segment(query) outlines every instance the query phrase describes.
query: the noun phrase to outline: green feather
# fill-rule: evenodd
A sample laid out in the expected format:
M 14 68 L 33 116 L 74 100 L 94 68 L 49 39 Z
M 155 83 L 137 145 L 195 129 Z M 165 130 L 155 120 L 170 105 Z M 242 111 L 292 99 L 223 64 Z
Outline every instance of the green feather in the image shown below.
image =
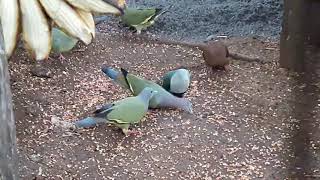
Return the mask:
M 167 11 L 162 11 L 162 9 L 158 8 L 127 8 L 124 10 L 124 14 L 121 17 L 121 21 L 125 24 L 129 26 L 134 27 L 140 35 L 141 31 L 153 25 L 156 19 L 161 15 Z
M 150 99 L 149 106 L 151 108 L 163 108 L 167 107 L 172 108 L 180 108 L 188 112 L 192 113 L 192 104 L 188 99 L 184 98 L 178 98 L 173 95 L 158 84 L 154 82 L 140 77 L 127 72 L 125 69 L 121 68 L 121 72 L 118 72 L 106 66 L 105 65 L 102 69 L 103 73 L 104 73 L 109 77 L 115 81 L 115 82 L 128 89 L 129 88 L 133 95 L 138 95 L 143 89 L 147 87 L 151 88 L 158 92 Z
M 145 109 L 149 106 L 142 101 L 135 97 L 129 97 L 115 103 L 115 104 L 112 108 L 113 110 L 107 115 L 107 119 L 112 122 L 114 122 L 118 124 L 131 124 L 138 123 L 142 117 L 146 114 L 146 110 Z
M 171 72 L 166 73 L 162 79 L 163 79 L 162 87 L 168 91 L 170 91 L 170 89 L 171 79 L 175 72 L 173 71 L 169 71 Z
M 123 75 L 121 75 L 117 77 L 115 81 L 125 88 L 128 89 L 130 89 L 129 84 L 128 82 L 127 84 L 127 81 Z
M 64 32 L 60 30 L 57 28 L 52 28 L 52 51 L 58 53 L 67 52 L 71 50 L 76 44 L 78 41 L 79 40 L 75 38 L 68 35 Z
M 144 79 L 132 74 L 126 73 L 125 72 L 127 71 L 121 68 L 121 70 L 125 79 L 128 84 L 127 87 L 130 87 L 131 90 L 134 95 L 138 95 L 145 87 L 149 87 L 153 89 L 159 93 L 156 94 L 160 94 L 154 96 L 150 101 L 150 102 L 149 106 L 152 108 L 156 108 L 159 104 L 160 103 L 159 101 L 161 100 L 159 95 L 165 96 L 172 96 L 171 94 L 164 89 L 159 85 L 149 80 Z
M 140 122 L 140 121 L 146 114 L 148 109 L 150 97 L 151 99 L 152 97 L 155 92 L 154 90 L 150 88 L 145 88 L 139 96 L 130 97 L 114 102 L 114 103 L 102 106 L 102 107 L 94 112 L 96 118 L 102 118 L 106 119 L 109 123 L 114 125 L 122 129 L 123 133 L 127 135 L 128 129 L 131 124 L 135 124 Z
M 144 23 L 150 19 L 155 15 L 156 11 L 156 9 L 152 8 L 145 9 L 127 8 L 124 11 L 124 15 L 121 16 L 121 18 L 122 22 L 128 25 L 139 25 Z

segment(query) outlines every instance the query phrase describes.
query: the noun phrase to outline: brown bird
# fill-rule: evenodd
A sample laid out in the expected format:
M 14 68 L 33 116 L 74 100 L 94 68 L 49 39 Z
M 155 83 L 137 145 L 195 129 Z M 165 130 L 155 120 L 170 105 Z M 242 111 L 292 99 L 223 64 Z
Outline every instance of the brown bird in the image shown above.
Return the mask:
M 199 44 L 198 43 L 198 47 L 202 52 L 203 57 L 206 64 L 214 68 L 224 67 L 225 70 L 230 70 L 230 65 L 229 67 L 230 61 L 228 58 L 229 56 L 230 55 L 227 47 L 224 43 L 217 41 L 208 41 L 210 42 Z
M 223 68 L 226 70 L 230 70 L 230 61 L 229 57 L 233 59 L 238 60 L 250 62 L 263 62 L 258 58 L 254 58 L 243 55 L 237 53 L 233 53 L 229 52 L 228 48 L 223 42 L 219 41 L 207 40 L 206 42 L 196 43 L 179 41 L 164 39 L 151 39 L 155 41 L 159 44 L 177 45 L 186 46 L 192 48 L 197 48 L 202 51 L 202 53 L 205 63 L 213 68 Z M 150 38 L 143 36 L 139 35 L 140 38 L 150 40 L 150 39 Z

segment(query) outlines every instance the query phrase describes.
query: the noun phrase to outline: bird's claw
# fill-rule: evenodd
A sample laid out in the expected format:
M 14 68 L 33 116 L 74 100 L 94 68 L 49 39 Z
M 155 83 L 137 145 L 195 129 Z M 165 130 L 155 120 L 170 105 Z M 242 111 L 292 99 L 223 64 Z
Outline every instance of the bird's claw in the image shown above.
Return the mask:
M 128 135 L 133 135 L 136 136 L 141 135 L 143 134 L 139 131 L 132 130 L 128 131 Z
M 228 63 L 227 65 L 224 65 L 224 69 L 227 71 L 231 71 L 231 67 Z
M 64 61 L 66 58 L 61 54 L 60 54 L 58 59 L 61 61 Z

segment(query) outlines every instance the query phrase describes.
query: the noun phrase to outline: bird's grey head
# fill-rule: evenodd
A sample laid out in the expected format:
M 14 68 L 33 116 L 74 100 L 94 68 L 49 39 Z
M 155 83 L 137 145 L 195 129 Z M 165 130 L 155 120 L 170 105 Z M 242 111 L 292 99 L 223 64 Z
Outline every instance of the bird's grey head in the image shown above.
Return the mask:
M 174 74 L 179 74 L 177 75 L 182 76 L 190 78 L 191 76 L 190 72 L 186 69 L 180 69 L 176 70 L 176 73 Z
M 143 89 L 139 95 L 143 99 L 147 101 L 149 101 L 154 95 L 155 94 L 158 92 L 149 87 L 147 87 Z
M 187 99 L 185 99 L 185 103 L 184 101 L 182 109 L 187 112 L 191 114 L 193 114 L 193 109 L 191 101 L 190 101 Z
M 180 69 L 176 71 L 178 72 L 174 74 L 180 77 L 179 78 L 184 80 L 185 81 L 189 81 L 191 76 L 190 72 L 188 70 L 184 69 Z
M 176 72 L 172 77 L 171 82 L 173 83 L 171 87 L 172 92 L 179 93 L 185 93 L 188 88 L 190 84 L 190 74 L 188 70 L 184 69 L 180 69 L 176 71 Z

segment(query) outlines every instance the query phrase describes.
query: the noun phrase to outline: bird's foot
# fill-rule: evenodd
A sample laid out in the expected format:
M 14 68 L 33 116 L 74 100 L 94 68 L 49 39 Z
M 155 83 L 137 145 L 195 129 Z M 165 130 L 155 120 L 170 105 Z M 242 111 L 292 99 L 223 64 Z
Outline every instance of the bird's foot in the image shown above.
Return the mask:
M 60 52 L 59 58 L 57 58 L 61 61 L 64 61 L 66 59 Z
M 136 32 L 137 35 L 140 35 L 142 31 L 141 29 L 137 29 Z
M 55 59 L 49 56 L 47 59 L 47 60 L 54 61 Z
M 231 67 L 228 63 L 227 65 L 224 65 L 224 67 L 225 71 L 231 71 Z
M 130 130 L 130 132 L 129 130 L 127 134 L 130 135 L 136 136 L 141 135 L 143 134 L 139 131 L 134 130 Z

